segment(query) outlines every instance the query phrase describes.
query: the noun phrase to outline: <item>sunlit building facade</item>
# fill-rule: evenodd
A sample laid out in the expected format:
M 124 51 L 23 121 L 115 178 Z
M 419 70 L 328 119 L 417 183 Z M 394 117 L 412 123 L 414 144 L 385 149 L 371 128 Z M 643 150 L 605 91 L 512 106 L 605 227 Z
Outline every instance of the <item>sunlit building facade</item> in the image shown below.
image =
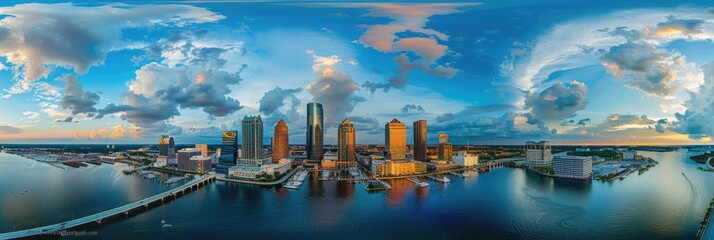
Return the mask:
M 312 160 L 323 160 L 323 128 L 324 119 L 322 104 L 313 102 L 307 104 L 307 124 L 306 143 L 307 159 Z
M 406 154 L 407 150 L 406 143 L 406 137 L 407 137 L 405 124 L 395 118 L 385 125 L 385 157 L 390 160 L 406 160 Z
M 338 127 L 338 155 L 337 168 L 343 168 L 355 165 L 355 160 L 356 156 L 355 149 L 355 130 L 353 126 L 349 120 L 345 119 Z
M 591 177 L 592 173 L 592 159 L 590 156 L 586 157 L 576 156 L 560 156 L 553 159 L 553 169 L 555 176 L 569 178 L 586 179 Z
M 439 134 L 437 138 L 438 140 L 438 159 L 441 160 L 448 161 L 452 161 L 452 151 L 453 145 L 449 142 L 448 138 L 448 134 Z
M 413 123 L 413 152 L 414 160 L 421 161 L 427 161 L 427 120 L 420 120 Z
M 200 149 L 201 151 L 201 156 L 208 156 L 208 145 L 206 144 L 195 144 L 195 148 Z
M 271 141 L 272 157 L 272 162 L 277 163 L 283 158 L 289 157 L 289 140 L 288 127 L 284 121 L 281 118 L 274 128 L 274 136 Z

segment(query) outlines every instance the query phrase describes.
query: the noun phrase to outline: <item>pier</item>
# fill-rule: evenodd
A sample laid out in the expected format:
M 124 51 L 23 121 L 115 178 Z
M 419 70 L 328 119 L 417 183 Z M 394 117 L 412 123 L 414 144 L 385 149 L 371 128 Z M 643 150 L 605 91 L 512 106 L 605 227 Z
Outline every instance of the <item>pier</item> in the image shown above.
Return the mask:
M 123 214 L 129 216 L 130 211 L 139 208 L 148 208 L 150 203 L 159 202 L 163 202 L 167 200 L 175 199 L 179 194 L 184 195 L 188 192 L 199 188 L 215 180 L 215 175 L 211 173 L 199 177 L 197 176 L 192 180 L 182 185 L 168 191 L 134 202 L 112 209 L 102 212 L 56 224 L 18 231 L 5 233 L 0 233 L 0 239 L 20 238 L 46 234 L 52 234 L 53 232 L 65 230 L 92 222 L 99 223 L 104 219 L 110 217 Z

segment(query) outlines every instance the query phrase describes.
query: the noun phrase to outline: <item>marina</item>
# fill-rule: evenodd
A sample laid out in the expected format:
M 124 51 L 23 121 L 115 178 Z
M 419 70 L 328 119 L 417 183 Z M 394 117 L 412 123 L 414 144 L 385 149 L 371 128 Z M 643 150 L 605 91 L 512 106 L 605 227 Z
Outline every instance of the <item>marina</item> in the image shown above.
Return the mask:
M 426 177 L 430 178 L 429 179 L 439 182 L 443 183 L 447 183 L 451 182 L 451 180 L 445 176 L 439 177 L 437 177 L 430 175 Z
M 422 188 L 430 186 L 428 185 L 430 184 L 426 182 L 422 182 L 420 181 L 416 178 L 408 178 L 407 180 L 413 183 L 418 187 Z

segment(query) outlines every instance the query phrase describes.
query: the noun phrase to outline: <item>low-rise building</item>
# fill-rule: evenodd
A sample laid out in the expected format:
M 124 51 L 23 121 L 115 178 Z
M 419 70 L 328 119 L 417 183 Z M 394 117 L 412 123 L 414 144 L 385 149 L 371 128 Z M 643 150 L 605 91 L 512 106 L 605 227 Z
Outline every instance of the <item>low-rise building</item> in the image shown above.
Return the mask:
M 568 156 L 560 156 L 553 159 L 553 167 L 554 175 L 558 177 L 574 178 L 581 179 L 585 179 L 589 178 L 592 174 L 592 157 Z
M 453 156 L 453 161 L 454 163 L 462 166 L 467 167 L 478 165 L 479 156 L 478 155 L 468 154 L 468 153 L 464 151 L 460 151 L 454 158 Z
M 193 156 L 187 161 L 180 161 L 179 164 L 179 169 L 190 171 L 194 172 L 203 173 L 210 171 L 211 167 L 211 157 L 207 156 L 203 156 L 197 155 L 198 156 Z
M 201 149 L 193 148 L 183 148 L 185 149 L 178 150 L 176 157 L 177 161 L 177 167 L 180 169 L 185 169 L 187 170 L 192 168 L 190 160 L 193 156 L 201 156 Z M 171 165 L 170 162 L 169 165 Z
M 239 165 L 228 168 L 228 175 L 230 178 L 234 178 L 250 180 L 257 180 L 260 175 L 266 174 L 273 177 L 275 173 L 284 174 L 291 169 L 291 163 L 279 163 L 277 164 L 268 164 L 260 166 L 253 166 Z
M 633 150 L 631 151 L 626 151 L 622 152 L 623 160 L 636 160 L 637 158 L 637 151 Z

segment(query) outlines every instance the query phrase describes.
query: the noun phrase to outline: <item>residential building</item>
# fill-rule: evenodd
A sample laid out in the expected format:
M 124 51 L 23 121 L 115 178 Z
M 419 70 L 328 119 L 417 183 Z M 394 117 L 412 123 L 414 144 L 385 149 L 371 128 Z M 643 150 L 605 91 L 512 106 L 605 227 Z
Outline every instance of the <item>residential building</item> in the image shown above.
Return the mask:
M 222 142 L 219 160 L 218 166 L 216 168 L 216 173 L 228 174 L 228 168 L 237 165 L 237 148 L 238 150 L 237 143 L 237 131 L 223 131 Z
M 208 145 L 206 144 L 195 144 L 195 148 L 200 149 L 201 151 L 201 156 L 208 156 Z
M 289 157 L 289 140 L 288 127 L 284 121 L 281 118 L 274 128 L 274 136 L 271 141 L 272 157 L 272 163 L 278 163 L 281 159 Z
M 558 156 L 553 159 L 553 167 L 554 175 L 558 177 L 574 178 L 581 179 L 587 179 L 591 177 L 592 171 L 592 158 L 588 156 L 589 157 L 571 156 Z
M 258 116 L 245 116 L 242 121 L 242 131 L 243 135 L 242 140 L 242 146 L 243 154 L 242 159 L 262 159 L 263 155 L 263 122 L 261 116 L 257 115 Z
M 413 122 L 413 152 L 414 160 L 420 161 L 424 161 L 428 160 L 427 157 L 427 120 L 421 120 Z
M 525 145 L 526 163 L 530 166 L 547 166 L 551 165 L 553 158 L 551 151 L 551 144 L 547 141 L 542 141 L 538 142 L 528 141 Z
M 461 151 L 454 157 L 453 158 L 453 162 L 456 164 L 466 167 L 474 166 L 478 165 L 479 156 L 477 155 L 469 154 L 465 151 Z
M 187 161 L 183 161 L 179 160 L 179 169 L 200 173 L 204 173 L 210 171 L 211 167 L 211 160 L 212 160 L 210 156 L 204 156 L 196 155 L 198 156 L 193 156 Z
M 406 144 L 406 125 L 395 118 L 385 125 L 385 153 L 386 159 L 395 161 L 402 160 L 406 160 L 406 153 L 407 149 Z
M 355 160 L 356 156 L 355 149 L 355 130 L 353 126 L 350 121 L 346 118 L 339 126 L 337 135 L 338 139 L 338 155 L 337 168 L 344 168 L 355 165 Z
M 323 160 L 323 132 L 324 126 L 323 111 L 322 104 L 313 102 L 307 104 L 307 125 L 306 142 L 307 160 Z

